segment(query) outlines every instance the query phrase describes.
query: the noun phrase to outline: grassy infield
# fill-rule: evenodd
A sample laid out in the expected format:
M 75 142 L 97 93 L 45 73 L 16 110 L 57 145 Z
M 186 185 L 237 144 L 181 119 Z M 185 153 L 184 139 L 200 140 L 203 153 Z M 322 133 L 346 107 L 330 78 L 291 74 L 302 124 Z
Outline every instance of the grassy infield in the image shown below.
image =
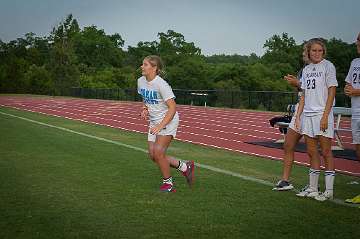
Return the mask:
M 177 188 L 177 193 L 167 194 L 158 192 L 160 177 L 159 171 L 143 152 L 28 122 L 0 114 L 0 238 L 291 238 L 360 238 L 360 209 L 348 207 L 330 202 L 319 203 L 314 200 L 297 198 L 294 192 L 272 192 L 271 187 L 200 168 L 196 172 L 197 179 L 194 189 L 190 190 L 178 172 L 173 171 Z M 174 141 L 168 153 L 183 159 L 193 159 L 197 162 L 272 182 L 281 175 L 281 162 L 275 161 Z M 63 127 L 146 149 L 146 137 L 143 135 L 95 125 L 0 107 L 0 111 Z M 336 178 L 335 192 L 337 198 L 344 199 L 360 193 L 360 186 L 347 183 L 360 179 L 338 174 Z M 296 186 L 300 187 L 307 182 L 307 167 L 294 166 L 292 177 Z

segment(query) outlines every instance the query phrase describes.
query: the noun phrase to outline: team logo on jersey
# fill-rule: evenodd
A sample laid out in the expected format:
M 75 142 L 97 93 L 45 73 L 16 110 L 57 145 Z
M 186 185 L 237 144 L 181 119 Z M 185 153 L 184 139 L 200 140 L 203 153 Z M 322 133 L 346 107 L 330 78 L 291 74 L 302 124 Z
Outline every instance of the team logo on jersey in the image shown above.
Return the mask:
M 306 78 L 315 78 L 313 77 L 318 78 L 322 77 L 323 73 L 324 72 L 308 72 L 310 73 L 306 73 Z
M 155 91 L 144 89 L 140 89 L 140 94 L 142 95 L 144 102 L 144 103 L 151 104 L 158 104 L 158 96 L 157 91 Z

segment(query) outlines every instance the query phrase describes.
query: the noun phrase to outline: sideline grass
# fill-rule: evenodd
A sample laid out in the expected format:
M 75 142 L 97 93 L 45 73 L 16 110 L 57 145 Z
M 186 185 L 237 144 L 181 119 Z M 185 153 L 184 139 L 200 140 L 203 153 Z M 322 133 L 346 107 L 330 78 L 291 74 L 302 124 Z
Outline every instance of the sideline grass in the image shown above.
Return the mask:
M 174 194 L 162 194 L 158 192 L 160 173 L 145 154 L 122 147 L 0 115 L 0 238 L 160 238 L 164 237 L 181 238 L 248 238 L 252 237 L 261 238 L 309 237 L 316 238 L 355 238 L 360 236 L 359 220 L 360 210 L 356 208 L 350 208 L 327 202 L 323 203 L 295 198 L 293 192 L 280 193 L 271 191 L 269 187 L 203 169 L 198 169 L 196 186 L 193 191 L 187 188 L 183 179 L 178 173 L 174 172 L 178 192 Z M 281 171 L 280 162 L 179 142 L 174 142 L 168 153 L 186 159 L 192 158 L 199 162 L 270 181 L 274 181 Z M 0 108 L 1 111 L 113 140 L 144 148 L 146 136 L 120 130 L 5 108 Z M 341 198 L 350 197 L 359 192 L 359 186 L 346 184 L 359 179 L 343 175 L 336 175 L 336 197 Z M 306 180 L 307 168 L 296 166 L 293 175 L 297 184 L 302 185 Z

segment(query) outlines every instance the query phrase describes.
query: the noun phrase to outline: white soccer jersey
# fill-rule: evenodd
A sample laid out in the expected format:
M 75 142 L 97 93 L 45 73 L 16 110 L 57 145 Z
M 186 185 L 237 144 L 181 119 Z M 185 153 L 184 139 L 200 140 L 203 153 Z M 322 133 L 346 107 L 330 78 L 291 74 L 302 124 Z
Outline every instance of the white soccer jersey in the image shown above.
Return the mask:
M 360 58 L 355 58 L 351 63 L 351 65 L 347 76 L 345 80 L 348 84 L 352 85 L 352 87 L 356 89 L 360 89 Z M 352 118 L 355 119 L 360 119 L 360 96 L 354 96 L 350 98 L 352 99 L 351 100 Z
M 167 82 L 159 76 L 157 76 L 150 82 L 146 80 L 147 79 L 143 76 L 138 79 L 138 92 L 142 97 L 144 102 L 148 108 L 151 123 L 152 122 L 159 123 L 165 116 L 168 109 L 168 105 L 167 107 L 166 101 L 172 98 L 176 98 L 171 88 Z
M 322 114 L 324 112 L 328 95 L 328 88 L 332 86 L 338 87 L 338 84 L 336 78 L 336 70 L 333 64 L 329 60 L 323 59 L 320 63 L 314 64 L 310 64 L 305 67 L 303 71 L 302 78 L 302 88 L 304 92 L 305 98 L 304 112 L 305 116 L 309 116 Z M 333 104 L 335 104 L 335 99 Z

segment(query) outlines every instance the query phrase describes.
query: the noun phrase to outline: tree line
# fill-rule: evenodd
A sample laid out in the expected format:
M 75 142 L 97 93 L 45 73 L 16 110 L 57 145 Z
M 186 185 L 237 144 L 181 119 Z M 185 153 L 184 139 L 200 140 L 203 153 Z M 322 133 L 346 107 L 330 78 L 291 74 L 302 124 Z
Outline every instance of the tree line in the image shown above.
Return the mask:
M 21 38 L 7 42 L 0 41 L 0 93 L 7 93 L 59 94 L 72 87 L 93 88 L 136 88 L 136 80 L 141 74 L 139 68 L 145 56 L 153 54 L 160 55 L 165 63 L 164 78 L 176 89 L 208 90 L 213 89 L 255 91 L 287 91 L 292 90 L 282 78 L 287 74 L 295 74 L 303 67 L 302 56 L 302 44 L 296 44 L 294 38 L 285 33 L 278 35 L 274 35 L 264 43 L 265 52 L 262 57 L 252 54 L 248 56 L 238 55 L 216 55 L 206 56 L 202 54 L 201 49 L 192 42 L 187 42 L 182 34 L 171 30 L 158 33 L 158 37 L 155 41 L 147 42 L 140 42 L 135 46 L 129 46 L 124 50 L 124 40 L 120 34 L 106 34 L 104 30 L 93 25 L 80 28 L 77 20 L 70 14 L 56 26 L 52 30 L 48 36 L 40 37 L 33 33 L 27 33 Z M 340 88 L 344 87 L 344 82 L 351 60 L 356 57 L 356 46 L 337 39 L 333 38 L 325 40 L 328 50 L 327 59 L 333 62 L 337 70 L 337 76 Z

